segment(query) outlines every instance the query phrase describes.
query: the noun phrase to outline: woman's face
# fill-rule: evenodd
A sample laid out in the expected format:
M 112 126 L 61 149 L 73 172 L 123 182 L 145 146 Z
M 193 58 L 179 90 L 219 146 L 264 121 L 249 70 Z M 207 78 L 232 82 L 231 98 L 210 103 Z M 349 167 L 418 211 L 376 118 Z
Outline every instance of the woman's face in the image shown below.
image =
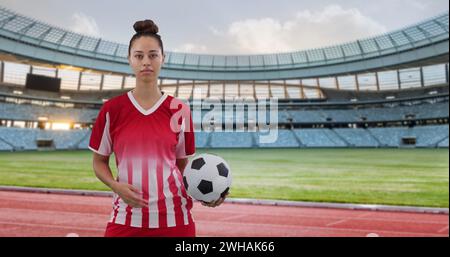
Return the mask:
M 161 67 L 164 61 L 164 57 L 161 50 L 157 40 L 151 37 L 147 36 L 142 36 L 133 42 L 128 59 L 137 79 L 145 82 L 149 82 L 157 80 L 160 72 Z

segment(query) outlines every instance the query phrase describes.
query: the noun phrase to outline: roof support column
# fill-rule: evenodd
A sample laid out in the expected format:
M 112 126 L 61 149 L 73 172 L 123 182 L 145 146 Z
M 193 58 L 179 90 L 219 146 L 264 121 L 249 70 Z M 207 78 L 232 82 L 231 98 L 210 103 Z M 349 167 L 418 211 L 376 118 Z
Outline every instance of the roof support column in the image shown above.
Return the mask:
M 322 98 L 322 94 L 321 90 L 320 79 L 318 78 L 316 78 L 317 89 L 319 97 L 320 98 Z
M 284 98 L 286 99 L 290 98 L 288 96 L 288 92 L 287 87 L 286 80 L 283 80 L 284 88 Z
M 375 76 L 376 82 L 377 91 L 380 91 L 379 76 L 378 72 L 375 72 Z
M 420 79 L 421 87 L 424 87 L 425 86 L 424 79 L 423 67 L 421 66 L 419 70 L 420 74 Z
M 256 83 L 254 79 L 253 81 L 253 96 L 256 101 Z
M 124 90 L 125 86 L 125 82 L 126 76 L 124 76 L 126 75 L 122 76 L 121 89 L 122 90 Z
M 336 89 L 339 90 L 340 90 L 340 88 L 339 81 L 337 76 L 334 77 L 335 81 Z
M 4 82 L 4 67 L 5 63 L 2 61 L 0 61 L 0 82 Z
M 304 80 L 300 79 L 300 87 L 301 91 L 300 89 L 301 95 L 301 99 L 305 99 L 305 97 L 306 99 L 303 85 L 303 81 Z
M 159 83 L 157 86 L 159 87 L 160 91 L 164 92 L 162 91 L 164 91 L 163 85 L 164 81 L 165 80 L 161 79 L 160 78 Z
M 358 74 L 355 74 L 354 79 L 355 79 L 356 87 L 356 92 L 358 92 L 359 94 L 360 88 L 358 76 Z
M 397 77 L 398 89 L 401 90 L 401 82 L 400 75 L 400 71 L 401 70 L 397 69 Z
M 223 81 L 222 88 L 222 99 L 225 100 L 225 84 L 226 86 L 225 81 Z
M 100 87 L 100 91 L 103 91 L 104 85 L 104 74 L 101 75 Z
M 211 97 L 210 96 L 211 86 L 211 82 L 212 81 L 208 80 L 208 84 L 206 85 L 208 85 L 207 92 L 207 98 Z
M 82 74 L 84 73 L 80 72 L 79 75 L 78 83 L 77 90 L 80 91 L 81 87 L 82 78 Z
M 445 65 L 445 73 L 446 81 L 445 79 L 446 83 L 449 83 L 449 67 L 448 63 L 446 64 Z
M 238 96 L 240 99 L 241 95 L 241 81 L 237 81 L 238 89 Z
M 269 79 L 268 84 L 269 94 L 269 98 L 272 98 L 272 89 L 271 82 Z
M 178 93 L 179 95 L 179 79 L 177 79 L 176 82 L 176 89 L 174 95 L 174 96 L 178 98 L 179 97 Z

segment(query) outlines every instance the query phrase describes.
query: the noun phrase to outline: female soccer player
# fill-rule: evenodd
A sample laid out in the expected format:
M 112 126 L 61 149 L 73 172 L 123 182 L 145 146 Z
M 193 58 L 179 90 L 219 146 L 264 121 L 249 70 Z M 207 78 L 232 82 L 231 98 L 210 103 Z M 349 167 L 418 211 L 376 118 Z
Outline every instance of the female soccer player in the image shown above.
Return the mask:
M 131 91 L 106 101 L 100 111 L 93 128 L 89 148 L 94 152 L 93 165 L 96 176 L 106 185 L 114 191 L 113 208 L 110 219 L 106 227 L 105 236 L 160 236 L 195 237 L 195 224 L 191 214 L 192 200 L 187 194 L 182 179 L 182 174 L 190 156 L 195 155 L 195 143 L 193 127 L 189 106 L 181 101 L 162 92 L 157 85 L 158 78 L 164 59 L 163 44 L 156 25 L 150 20 L 135 22 L 134 27 L 136 34 L 130 39 L 128 58 L 131 67 L 136 77 L 136 87 Z M 109 164 L 109 157 L 114 152 L 119 175 L 114 179 Z M 214 202 L 203 204 L 210 207 L 216 207 L 225 200 L 222 198 Z

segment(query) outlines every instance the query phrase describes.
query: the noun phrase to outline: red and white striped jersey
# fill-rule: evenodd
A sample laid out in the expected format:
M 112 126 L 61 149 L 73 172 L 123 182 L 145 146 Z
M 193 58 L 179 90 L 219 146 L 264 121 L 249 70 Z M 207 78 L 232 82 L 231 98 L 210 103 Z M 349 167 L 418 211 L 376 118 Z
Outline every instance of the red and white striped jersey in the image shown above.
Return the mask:
M 113 204 L 113 209 L 110 222 L 134 227 L 153 228 L 160 228 L 191 224 L 193 220 L 191 214 L 192 198 L 187 195 L 183 182 L 181 173 L 176 165 L 176 159 L 186 158 L 195 154 L 195 143 L 193 126 L 189 106 L 177 99 L 164 93 L 157 103 L 149 110 L 144 109 L 138 104 L 131 91 L 105 102 L 100 111 L 92 131 L 89 147 L 92 151 L 105 156 L 109 156 L 114 152 L 118 172 L 117 181 L 131 184 L 143 191 L 143 198 L 149 201 L 149 208 L 133 208 L 125 203 L 118 195 L 114 193 Z

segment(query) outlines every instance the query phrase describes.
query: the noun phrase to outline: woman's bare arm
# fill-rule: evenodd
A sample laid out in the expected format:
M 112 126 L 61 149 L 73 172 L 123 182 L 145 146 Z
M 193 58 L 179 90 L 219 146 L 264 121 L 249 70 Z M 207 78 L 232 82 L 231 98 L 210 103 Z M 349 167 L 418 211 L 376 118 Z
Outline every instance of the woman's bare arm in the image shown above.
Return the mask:
M 133 207 L 140 208 L 148 206 L 148 200 L 142 199 L 142 192 L 137 188 L 129 184 L 117 182 L 114 178 L 109 165 L 109 156 L 103 156 L 94 152 L 93 161 L 93 167 L 95 174 L 104 184 L 110 188 L 116 193 L 129 205 Z
M 99 180 L 101 180 L 103 183 L 114 191 L 113 187 L 117 182 L 114 178 L 112 174 L 111 170 L 109 166 L 109 156 L 105 156 L 95 153 L 94 152 L 93 159 L 93 167 L 95 174 Z
M 180 171 L 183 176 L 184 170 L 188 162 L 188 159 L 186 158 L 182 158 L 184 159 L 177 159 L 176 161 L 176 165 Z

